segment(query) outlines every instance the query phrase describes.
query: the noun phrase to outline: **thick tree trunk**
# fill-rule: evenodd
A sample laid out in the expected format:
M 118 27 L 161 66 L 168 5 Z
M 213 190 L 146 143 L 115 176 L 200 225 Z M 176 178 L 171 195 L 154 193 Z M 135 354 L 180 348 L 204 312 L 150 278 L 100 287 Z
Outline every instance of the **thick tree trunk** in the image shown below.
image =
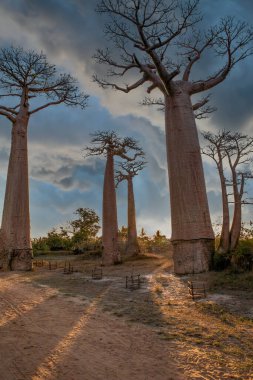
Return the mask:
M 133 186 L 133 181 L 131 176 L 129 176 L 127 181 L 128 183 L 128 238 L 127 242 L 126 253 L 128 256 L 132 256 L 136 255 L 140 253 L 140 250 L 137 237 L 136 219 L 135 204 Z
M 29 191 L 28 162 L 27 135 L 27 131 L 29 116 L 27 111 L 24 106 L 20 111 L 12 128 L 12 135 L 11 150 L 10 154 L 4 203 L 1 230 L 1 238 L 4 242 L 3 256 L 5 256 L 3 266 L 7 267 L 12 270 L 32 270 L 32 253 L 30 235 Z
M 217 250 L 221 253 L 227 253 L 230 249 L 230 242 L 229 221 L 229 212 L 228 199 L 226 187 L 225 179 L 222 166 L 220 165 L 218 168 L 220 179 L 222 194 L 222 204 L 223 212 L 222 227 L 219 246 Z
M 103 264 L 106 265 L 116 264 L 122 261 L 121 260 L 118 244 L 118 231 L 117 214 L 116 195 L 114 179 L 114 163 L 113 154 L 108 153 L 106 166 L 104 179 L 103 200 L 103 213 L 102 228 L 103 258 Z
M 174 272 L 178 274 L 197 273 L 209 270 L 214 249 L 214 234 L 212 229 L 208 205 L 202 162 L 196 125 L 189 94 L 179 87 L 174 91 L 173 96 L 165 98 L 165 119 L 170 192 L 172 231 L 171 239 L 173 246 Z

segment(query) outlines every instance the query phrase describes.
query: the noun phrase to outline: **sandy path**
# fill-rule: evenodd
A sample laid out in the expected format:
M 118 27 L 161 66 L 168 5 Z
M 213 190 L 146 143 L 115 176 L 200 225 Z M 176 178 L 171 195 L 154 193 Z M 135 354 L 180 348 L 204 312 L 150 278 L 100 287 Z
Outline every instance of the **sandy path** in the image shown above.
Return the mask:
M 180 370 L 172 359 L 173 344 L 160 340 L 156 334 L 149 328 L 142 325 L 128 323 L 123 320 L 102 312 L 99 307 L 101 299 L 109 292 L 109 288 L 104 289 L 90 304 L 80 298 L 71 298 L 62 296 L 56 291 L 47 287 L 36 287 L 26 282 L 23 278 L 16 274 L 1 274 L 0 281 L 0 355 L 1 361 L 0 380 L 50 380 L 54 379 L 65 380 L 110 380 L 169 380 L 186 379 L 179 375 Z

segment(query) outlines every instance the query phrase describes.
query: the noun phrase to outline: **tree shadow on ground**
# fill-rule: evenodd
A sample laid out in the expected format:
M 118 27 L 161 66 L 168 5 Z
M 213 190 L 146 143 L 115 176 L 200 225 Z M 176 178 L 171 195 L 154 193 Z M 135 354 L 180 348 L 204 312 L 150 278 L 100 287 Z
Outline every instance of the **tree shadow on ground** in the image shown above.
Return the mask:
M 75 373 L 75 380 L 83 378 L 100 380 L 110 378 L 123 380 L 131 377 L 137 379 L 219 379 L 251 379 L 253 325 L 251 321 L 237 317 L 209 301 L 193 302 L 188 296 L 185 280 L 173 275 L 171 263 L 167 258 L 155 257 L 151 258 L 127 262 L 120 266 L 104 268 L 104 278 L 100 280 L 92 280 L 90 271 L 95 262 L 80 265 L 81 272 L 64 275 L 62 269 L 51 271 L 40 269 L 25 275 L 6 275 L 9 295 L 14 296 L 13 305 L 21 313 L 13 312 L 17 316 L 2 326 L 3 336 L 8 337 L 6 349 L 11 355 L 3 366 L 12 368 L 11 379 L 70 379 Z M 131 274 L 140 274 L 143 281 L 140 289 L 132 291 L 125 288 L 125 276 Z M 15 288 L 24 286 L 23 292 L 15 300 Z

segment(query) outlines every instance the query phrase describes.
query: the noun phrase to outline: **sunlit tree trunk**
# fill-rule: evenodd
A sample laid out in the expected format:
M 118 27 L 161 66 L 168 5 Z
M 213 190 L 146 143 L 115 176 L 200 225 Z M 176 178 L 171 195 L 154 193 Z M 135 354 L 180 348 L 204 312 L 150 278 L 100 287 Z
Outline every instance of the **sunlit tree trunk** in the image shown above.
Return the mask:
M 108 16 L 109 22 L 106 29 L 106 37 L 113 43 L 118 55 L 113 57 L 108 48 L 98 49 L 95 56 L 96 62 L 110 68 L 104 73 L 106 78 L 95 75 L 94 80 L 103 88 L 110 88 L 127 94 L 143 85 L 147 85 L 146 90 L 149 95 L 154 90 L 160 91 L 166 98 L 166 127 L 172 220 L 172 240 L 174 247 L 175 273 L 190 273 L 209 270 L 214 244 L 214 235 L 212 230 L 205 186 L 203 170 L 196 127 L 192 107 L 200 117 L 211 112 L 210 107 L 204 107 L 209 101 L 208 96 L 195 105 L 191 105 L 190 96 L 210 90 L 225 81 L 235 65 L 253 54 L 251 47 L 253 32 L 245 22 L 241 22 L 229 17 L 222 18 L 218 24 L 203 31 L 202 18 L 198 8 L 200 2 L 196 0 L 180 1 L 169 1 L 147 0 L 126 2 L 125 0 L 104 0 L 99 3 L 97 11 Z M 197 63 L 202 62 L 207 51 L 215 55 L 215 59 L 219 60 L 221 69 L 207 74 L 206 79 L 190 78 Z M 144 101 L 145 105 L 155 104 L 163 106 L 163 101 L 148 96 Z M 171 62 L 172 56 L 177 57 L 176 62 Z M 127 79 L 120 81 L 119 77 L 124 78 L 126 74 Z M 133 81 L 129 72 L 133 72 Z M 134 75 L 138 70 L 140 75 Z
M 222 227 L 219 246 L 217 250 L 221 253 L 227 253 L 230 249 L 230 245 L 229 220 L 230 219 L 229 214 L 228 198 L 227 194 L 226 185 L 225 179 L 223 171 L 223 167 L 221 158 L 220 158 L 218 166 L 219 175 L 220 179 L 222 195 L 222 206 L 223 210 Z
M 136 217 L 135 204 L 133 186 L 133 181 L 131 176 L 129 176 L 127 181 L 128 183 L 128 237 L 126 251 L 127 255 L 132 256 L 137 255 L 140 251 L 140 250 L 137 238 Z
M 209 211 L 203 170 L 198 137 L 196 125 L 189 94 L 178 88 L 171 97 L 165 97 L 165 119 L 167 147 L 171 208 L 172 234 L 171 239 L 173 246 L 174 269 L 176 274 L 197 273 L 209 270 L 211 263 L 211 258 L 214 247 L 214 234 L 212 229 Z
M 118 264 L 121 260 L 118 244 L 118 229 L 117 214 L 116 195 L 114 177 L 114 163 L 113 154 L 109 152 L 107 156 L 107 160 L 106 164 L 104 180 L 103 197 L 103 214 L 102 227 L 103 257 L 103 264 L 105 265 Z
M 87 96 L 79 90 L 75 78 L 65 73 L 58 75 L 55 66 L 49 63 L 43 52 L 37 53 L 31 50 L 26 51 L 20 47 L 0 48 L 0 80 L 1 94 L 0 115 L 8 119 L 12 124 L 12 137 L 8 171 L 0 237 L 0 268 L 15 270 L 30 270 L 32 266 L 32 252 L 30 238 L 29 189 L 28 166 L 27 136 L 28 122 L 31 115 L 54 105 L 65 104 L 69 106 L 80 106 L 85 109 Z M 44 94 L 44 103 L 36 100 L 34 106 L 30 106 L 29 102 L 34 100 Z
M 22 106 L 12 127 L 12 131 L 11 150 L 10 154 L 4 203 L 2 221 L 1 231 L 3 239 L 7 248 L 8 255 L 4 264 L 12 270 L 31 270 L 32 266 L 32 253 L 30 235 L 29 191 L 28 164 L 27 133 L 29 116 L 27 107 Z

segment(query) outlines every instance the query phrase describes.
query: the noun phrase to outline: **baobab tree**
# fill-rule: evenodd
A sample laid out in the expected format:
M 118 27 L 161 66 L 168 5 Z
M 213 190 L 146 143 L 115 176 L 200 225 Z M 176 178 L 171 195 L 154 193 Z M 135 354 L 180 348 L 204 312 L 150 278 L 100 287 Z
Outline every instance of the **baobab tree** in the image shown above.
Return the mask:
M 121 257 L 118 245 L 118 233 L 117 210 L 116 196 L 114 174 L 114 157 L 117 156 L 127 161 L 134 161 L 138 156 L 143 155 L 143 152 L 135 139 L 128 137 L 122 138 L 114 131 L 100 131 L 91 135 L 92 137 L 91 142 L 91 146 L 86 148 L 87 153 L 86 156 L 93 156 L 102 155 L 106 157 L 106 164 L 104 177 L 103 196 L 102 228 L 103 260 L 103 264 L 106 265 L 117 264 L 121 262 Z M 133 156 L 130 156 L 131 152 L 133 152 Z
M 235 249 L 239 241 L 242 223 L 242 205 L 250 203 L 244 196 L 245 194 L 245 186 L 248 179 L 253 178 L 253 174 L 250 168 L 250 165 L 252 161 L 253 145 L 253 138 L 237 132 L 225 131 L 221 131 L 216 134 L 208 132 L 202 133 L 203 137 L 208 141 L 208 145 L 202 149 L 202 153 L 211 158 L 215 163 L 217 167 L 220 179 L 222 196 L 223 216 L 220 244 L 218 250 L 222 253 L 227 253 Z M 230 228 L 229 203 L 234 204 L 233 217 L 231 226 Z M 229 170 L 231 179 L 226 178 L 225 170 Z M 234 201 L 230 202 L 228 195 L 232 195 Z M 227 187 L 232 188 L 232 193 L 228 193 Z
M 127 181 L 128 189 L 128 224 L 127 239 L 126 254 L 129 256 L 134 256 L 140 253 L 140 248 L 138 243 L 136 223 L 136 217 L 135 204 L 133 184 L 133 179 L 144 167 L 146 163 L 144 160 L 136 160 L 138 161 L 126 162 L 120 162 L 116 171 L 116 188 L 119 183 L 125 180 Z
M 222 19 L 218 25 L 209 28 L 207 32 L 197 29 L 202 19 L 198 9 L 199 0 L 187 0 L 182 2 L 178 0 L 103 0 L 98 4 L 97 11 L 110 17 L 106 29 L 106 36 L 110 44 L 115 48 L 114 53 L 108 48 L 97 50 L 95 57 L 96 61 L 110 68 L 105 79 L 94 74 L 94 80 L 103 88 L 109 88 L 128 93 L 139 87 L 148 83 L 146 90 L 150 93 L 155 90 L 161 93 L 165 107 L 165 124 L 170 193 L 172 232 L 171 240 L 173 245 L 174 271 L 179 274 L 208 271 L 211 261 L 211 257 L 214 247 L 214 238 L 208 205 L 197 130 L 193 111 L 209 102 L 207 96 L 193 105 L 191 100 L 192 96 L 212 88 L 223 82 L 236 64 L 252 54 L 251 44 L 253 36 L 252 30 L 243 22 L 239 22 L 230 17 Z M 191 80 L 191 73 L 206 53 L 213 54 L 221 60 L 221 66 L 212 74 L 207 75 L 207 79 Z M 121 82 L 122 77 L 126 78 L 127 85 Z
M 29 120 L 32 115 L 48 107 L 64 103 L 68 106 L 78 106 L 85 108 L 88 96 L 79 91 L 76 80 L 70 74 L 57 74 L 56 67 L 48 62 L 46 57 L 42 52 L 26 51 L 19 47 L 11 47 L 0 49 L 0 98 L 3 102 L 0 106 L 0 114 L 8 119 L 12 125 L 12 133 L 11 146 L 3 211 L 1 231 L 1 266 L 14 270 L 30 270 L 32 266 L 32 252 L 30 238 L 29 188 L 27 137 Z
M 230 231 L 230 250 L 234 250 L 238 244 L 240 236 L 242 221 L 242 204 L 246 204 L 248 200 L 243 200 L 245 185 L 247 179 L 253 178 L 253 174 L 251 170 L 244 166 L 252 162 L 253 144 L 253 138 L 243 134 L 239 133 L 233 133 L 230 137 L 228 144 L 225 148 L 229 165 L 231 172 L 231 181 L 233 192 L 234 211 L 232 223 Z
M 229 210 L 228 195 L 227 190 L 224 164 L 224 160 L 226 155 L 224 148 L 225 143 L 230 132 L 222 131 L 217 134 L 214 134 L 210 132 L 203 132 L 202 135 L 209 143 L 207 146 L 202 149 L 202 154 L 210 157 L 215 162 L 218 172 L 220 180 L 222 199 L 222 208 L 223 212 L 222 217 L 222 227 L 220 236 L 220 240 L 218 250 L 221 253 L 225 253 L 229 252 L 230 248 L 230 219 Z

